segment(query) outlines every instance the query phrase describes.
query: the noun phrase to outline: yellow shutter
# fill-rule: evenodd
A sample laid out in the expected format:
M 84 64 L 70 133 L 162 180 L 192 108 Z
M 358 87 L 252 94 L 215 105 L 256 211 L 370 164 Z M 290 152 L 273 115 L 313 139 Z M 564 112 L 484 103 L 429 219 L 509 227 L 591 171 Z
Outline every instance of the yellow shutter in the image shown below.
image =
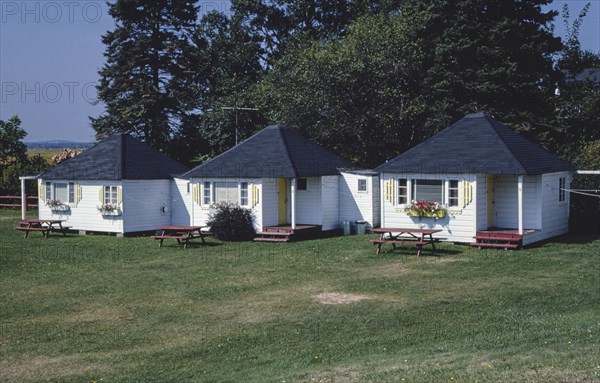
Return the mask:
M 120 205 L 122 201 L 122 188 L 123 187 L 119 186 L 117 188 L 117 205 Z
M 200 192 L 200 185 L 198 184 L 193 184 L 192 186 L 192 190 L 193 200 L 196 204 L 200 205 L 200 198 L 199 200 Z
M 472 202 L 472 187 L 471 183 L 465 180 L 464 179 L 461 183 L 461 190 L 459 194 L 459 206 L 463 206 L 461 207 L 464 208 L 469 204 Z
M 77 204 L 79 203 L 81 199 L 82 193 L 81 185 L 77 183 L 78 184 L 74 184 L 74 188 L 75 188 L 74 192 L 75 198 L 75 204 Z
M 250 207 L 252 208 L 256 206 L 259 202 L 259 188 L 257 185 L 251 184 L 249 185 L 250 203 Z
M 38 196 L 41 201 L 45 200 L 45 184 L 42 180 L 39 185 Z
M 395 204 L 395 180 L 393 179 L 389 179 L 384 182 L 384 199 L 392 204 Z
M 104 204 L 104 186 L 101 186 L 99 189 L 99 200 L 101 204 Z

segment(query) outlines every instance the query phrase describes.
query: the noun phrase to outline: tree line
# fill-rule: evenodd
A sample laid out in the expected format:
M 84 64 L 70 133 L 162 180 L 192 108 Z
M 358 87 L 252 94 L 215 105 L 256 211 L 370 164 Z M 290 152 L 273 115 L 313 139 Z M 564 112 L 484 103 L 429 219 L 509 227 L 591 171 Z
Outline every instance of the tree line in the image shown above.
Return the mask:
M 590 68 L 600 68 L 600 53 L 582 50 L 578 34 L 590 5 L 573 19 L 566 4 L 561 14 L 541 9 L 552 0 L 324 0 L 232 0 L 229 12 L 202 12 L 200 0 L 115 0 L 108 5 L 116 27 L 103 36 L 105 63 L 99 72 L 98 96 L 106 107 L 104 114 L 89 118 L 99 140 L 115 132 L 127 132 L 182 162 L 193 166 L 235 145 L 237 135 L 240 141 L 271 123 L 291 125 L 311 139 L 334 150 L 359 166 L 376 166 L 435 134 L 469 112 L 484 111 L 582 168 L 600 167 L 600 84 L 586 76 Z M 568 35 L 563 39 L 553 35 L 554 24 L 562 17 Z
M 570 160 L 577 161 L 598 146 L 600 110 L 599 85 L 579 75 L 587 68 L 600 68 L 600 55 L 580 49 L 579 29 L 589 5 L 572 22 L 565 4 L 562 16 L 569 34 L 564 41 L 552 34 L 558 12 L 541 10 L 550 0 L 405 0 L 401 1 L 327 0 L 233 0 L 228 14 L 216 11 L 199 15 L 200 1 L 168 1 L 118 0 L 108 6 L 117 27 L 104 35 L 106 63 L 100 72 L 99 98 L 106 104 L 106 113 L 90 120 L 99 138 L 118 131 L 129 132 L 187 164 L 200 162 L 235 145 L 236 132 L 243 140 L 269 123 L 287 124 L 362 166 L 374 166 L 423 141 L 467 113 L 483 110 Z M 223 107 L 246 107 L 259 109 L 236 112 Z

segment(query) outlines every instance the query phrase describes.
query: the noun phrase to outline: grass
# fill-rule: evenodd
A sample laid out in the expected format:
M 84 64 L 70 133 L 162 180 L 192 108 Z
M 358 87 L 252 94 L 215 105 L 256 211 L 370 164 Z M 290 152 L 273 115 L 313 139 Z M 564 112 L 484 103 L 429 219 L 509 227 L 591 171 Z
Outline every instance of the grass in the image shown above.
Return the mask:
M 51 163 L 51 157 L 55 155 L 63 152 L 63 149 L 52 149 L 36 148 L 34 149 L 29 149 L 28 148 L 27 153 L 29 157 L 32 157 L 36 155 L 40 155 L 50 163 Z
M 0 219 L 0 381 L 21 382 L 471 382 L 513 381 L 524 382 L 600 382 L 600 319 L 600 239 L 564 237 L 537 247 L 519 251 L 473 250 L 467 247 L 445 244 L 436 256 L 414 257 L 415 249 L 405 248 L 377 256 L 364 236 L 333 238 L 286 244 L 224 243 L 209 239 L 210 246 L 182 250 L 167 242 L 161 250 L 150 238 L 118 238 L 102 235 L 62 237 L 54 234 L 45 240 L 35 233 L 25 241 L 13 228 L 18 217 Z M 340 297 L 357 298 L 355 302 L 334 304 Z

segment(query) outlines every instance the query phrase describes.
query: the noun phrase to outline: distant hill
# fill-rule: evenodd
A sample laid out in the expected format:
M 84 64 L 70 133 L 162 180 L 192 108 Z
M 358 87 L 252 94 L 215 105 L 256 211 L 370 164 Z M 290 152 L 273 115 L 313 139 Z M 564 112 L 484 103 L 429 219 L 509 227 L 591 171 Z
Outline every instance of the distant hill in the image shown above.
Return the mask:
M 95 143 L 89 142 L 81 142 L 65 140 L 49 140 L 45 141 L 24 142 L 28 149 L 62 149 L 66 148 L 77 149 L 83 149 L 91 147 Z

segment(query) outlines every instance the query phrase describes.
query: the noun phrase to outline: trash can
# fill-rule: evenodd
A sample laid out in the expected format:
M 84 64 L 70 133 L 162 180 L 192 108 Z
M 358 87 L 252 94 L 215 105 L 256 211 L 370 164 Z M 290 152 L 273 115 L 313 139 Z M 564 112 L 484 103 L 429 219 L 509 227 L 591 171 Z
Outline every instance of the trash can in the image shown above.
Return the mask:
M 345 236 L 349 236 L 351 234 L 351 230 L 350 221 L 342 221 L 341 223 L 341 227 L 343 231 L 343 235 Z
M 362 235 L 366 233 L 366 229 L 367 223 L 366 221 L 357 221 L 355 222 L 356 226 L 356 234 L 358 235 Z

